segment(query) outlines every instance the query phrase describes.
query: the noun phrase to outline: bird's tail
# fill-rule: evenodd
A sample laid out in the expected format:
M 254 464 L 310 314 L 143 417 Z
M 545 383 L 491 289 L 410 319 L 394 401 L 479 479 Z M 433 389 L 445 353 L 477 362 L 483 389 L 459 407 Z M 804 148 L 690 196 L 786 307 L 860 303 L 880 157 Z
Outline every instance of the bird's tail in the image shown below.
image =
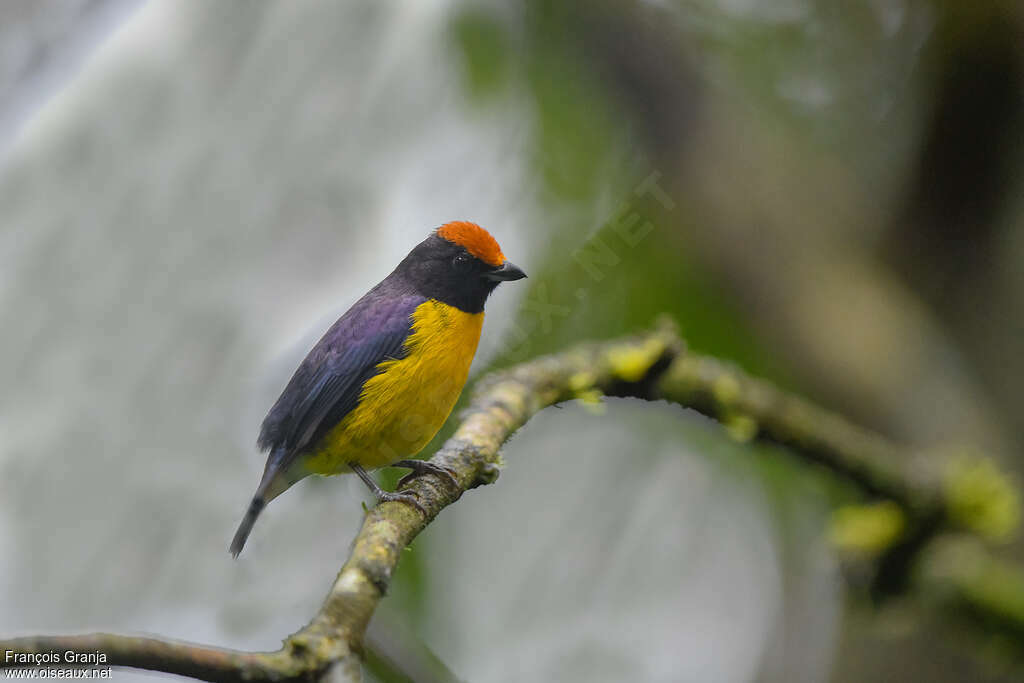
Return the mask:
M 274 451 L 269 458 L 262 479 L 248 508 L 234 536 L 229 548 L 230 553 L 237 558 L 244 546 L 257 519 L 267 504 L 291 486 L 295 480 L 290 479 L 282 469 L 286 452 L 282 447 Z
M 259 515 L 265 507 L 266 503 L 262 496 L 256 495 L 252 500 L 236 532 L 230 545 L 230 552 L 236 559 L 242 550 L 251 531 Z

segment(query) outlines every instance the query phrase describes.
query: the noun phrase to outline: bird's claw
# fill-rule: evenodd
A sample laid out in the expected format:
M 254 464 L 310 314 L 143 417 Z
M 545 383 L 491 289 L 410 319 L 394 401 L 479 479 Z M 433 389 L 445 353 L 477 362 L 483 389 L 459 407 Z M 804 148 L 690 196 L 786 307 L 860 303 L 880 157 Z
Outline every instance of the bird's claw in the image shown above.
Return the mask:
M 446 481 L 453 491 L 458 492 L 462 490 L 453 471 L 446 467 L 432 463 L 428 461 L 413 460 L 411 461 L 402 461 L 393 465 L 397 467 L 406 467 L 413 470 L 401 478 L 396 485 L 396 489 L 400 489 L 406 484 L 410 482 L 416 478 L 425 474 L 434 474 Z
M 422 505 L 415 494 L 411 492 L 404 492 L 396 491 L 394 492 L 382 491 L 377 494 L 378 504 L 385 502 L 402 502 L 411 505 L 421 512 L 426 517 L 430 517 L 427 511 Z

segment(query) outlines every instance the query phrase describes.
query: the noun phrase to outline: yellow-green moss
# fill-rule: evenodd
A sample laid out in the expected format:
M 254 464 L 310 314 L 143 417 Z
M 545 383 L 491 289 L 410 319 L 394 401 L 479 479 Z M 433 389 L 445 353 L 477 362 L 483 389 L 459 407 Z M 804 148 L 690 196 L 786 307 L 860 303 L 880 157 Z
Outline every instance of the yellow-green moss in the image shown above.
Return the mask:
M 724 427 L 728 435 L 735 440 L 741 443 L 746 443 L 752 440 L 757 435 L 759 428 L 758 422 L 749 415 L 736 413 L 723 416 L 722 421 Z
M 716 401 L 722 406 L 727 407 L 736 401 L 740 394 L 741 388 L 739 381 L 731 375 L 726 374 L 722 374 L 713 382 L 712 389 L 713 395 Z
M 638 382 L 646 376 L 650 369 L 665 351 L 665 341 L 657 337 L 649 337 L 640 344 L 623 345 L 610 348 L 607 355 L 609 365 L 614 376 L 626 382 Z
M 944 485 L 950 516 L 955 523 L 965 528 L 970 529 L 992 541 L 1007 541 L 1014 536 L 1020 524 L 1021 510 L 1021 501 L 1013 482 L 1001 472 L 992 460 L 987 458 L 959 458 L 951 461 L 945 472 Z
M 597 379 L 594 373 L 587 371 L 580 371 L 571 375 L 568 381 L 569 390 L 575 395 L 579 395 L 581 393 L 592 389 Z
M 891 500 L 865 505 L 854 505 L 844 506 L 836 510 L 831 521 L 829 532 L 830 541 L 839 548 L 845 551 L 869 554 L 877 554 L 892 546 L 903 534 L 906 522 L 901 508 Z

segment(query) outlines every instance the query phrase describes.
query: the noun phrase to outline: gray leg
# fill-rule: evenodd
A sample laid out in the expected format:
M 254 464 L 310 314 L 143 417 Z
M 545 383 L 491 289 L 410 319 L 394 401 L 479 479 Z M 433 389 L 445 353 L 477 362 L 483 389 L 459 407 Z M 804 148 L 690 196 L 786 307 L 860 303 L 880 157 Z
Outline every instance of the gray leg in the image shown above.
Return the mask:
M 410 459 L 411 460 L 402 460 L 394 463 L 389 466 L 409 469 L 413 471 L 404 476 L 398 483 L 396 488 L 400 488 L 405 484 L 417 477 L 427 474 L 433 474 L 443 479 L 452 487 L 453 491 L 458 492 L 462 490 L 453 472 L 447 468 L 427 461 Z
M 353 462 L 347 464 L 359 477 L 373 493 L 379 502 L 389 502 L 398 501 L 407 503 L 415 507 L 426 517 L 429 516 L 427 512 L 422 506 L 414 494 L 410 492 L 389 492 L 382 489 L 366 471 L 363 467 Z

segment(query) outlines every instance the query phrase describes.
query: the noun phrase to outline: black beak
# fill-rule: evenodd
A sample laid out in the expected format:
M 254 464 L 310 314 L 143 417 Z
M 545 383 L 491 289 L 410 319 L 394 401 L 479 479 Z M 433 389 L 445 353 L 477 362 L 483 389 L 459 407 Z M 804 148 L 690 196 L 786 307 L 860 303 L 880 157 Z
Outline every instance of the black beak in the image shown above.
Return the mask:
M 512 281 L 525 278 L 528 276 L 517 266 L 507 261 L 503 265 L 496 269 L 490 271 L 483 274 L 483 277 L 495 281 Z

